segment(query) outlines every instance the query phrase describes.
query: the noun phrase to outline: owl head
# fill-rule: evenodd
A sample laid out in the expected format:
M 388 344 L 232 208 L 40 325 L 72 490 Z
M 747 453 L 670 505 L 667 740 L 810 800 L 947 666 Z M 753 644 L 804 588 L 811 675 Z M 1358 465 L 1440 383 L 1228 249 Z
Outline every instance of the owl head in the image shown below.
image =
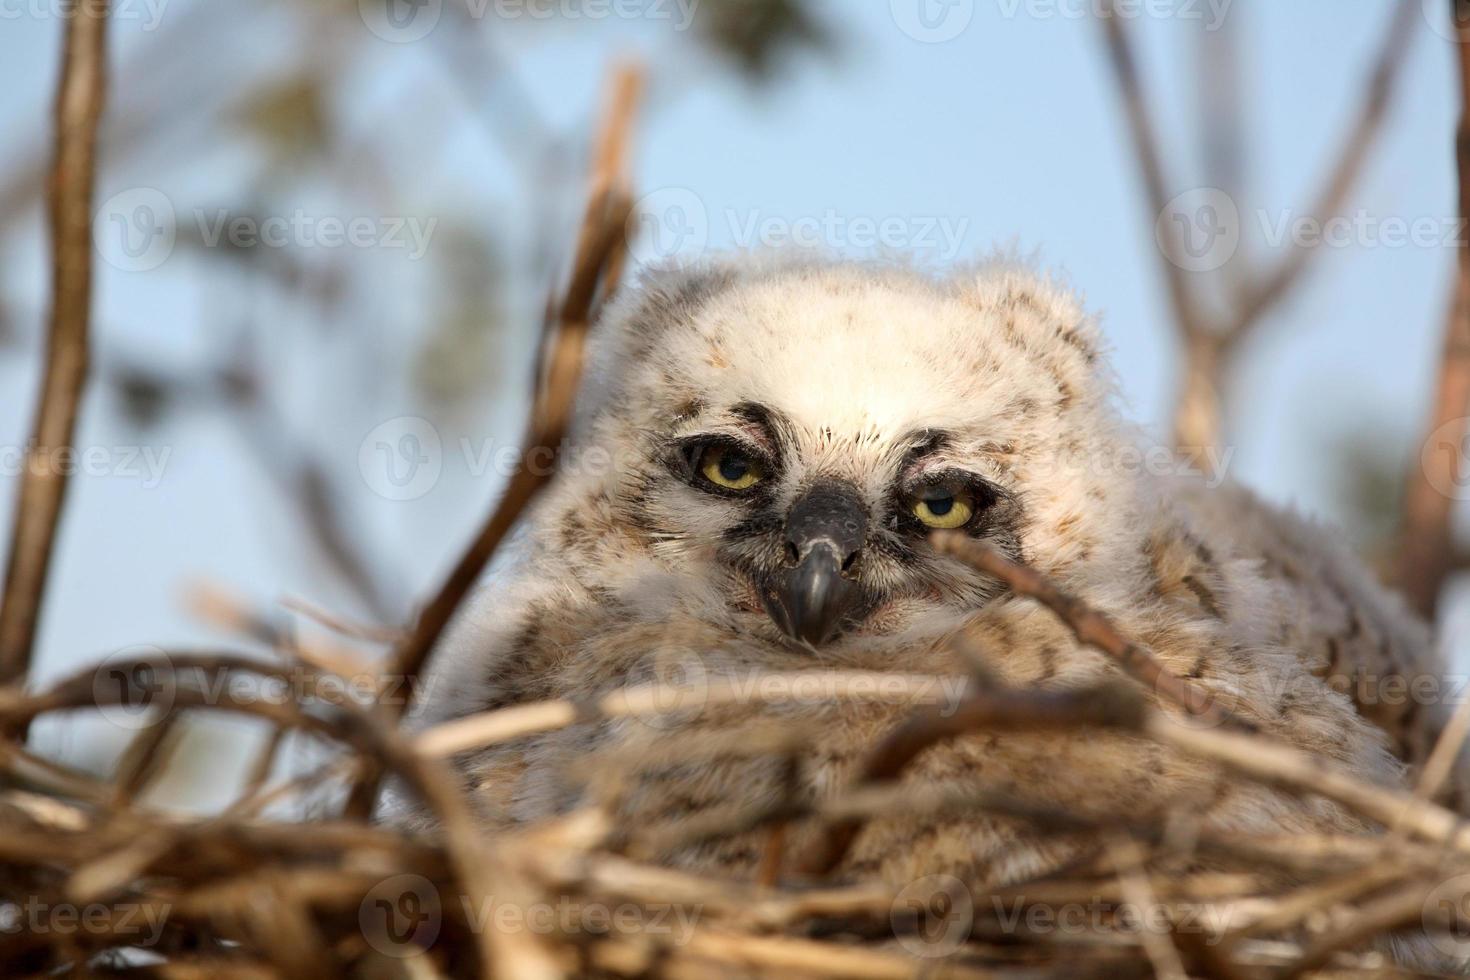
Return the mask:
M 613 464 L 594 490 L 664 566 L 707 606 L 703 613 L 742 634 L 808 650 L 843 652 L 925 631 L 949 629 L 995 595 L 995 584 L 929 546 L 935 528 L 973 535 L 1073 582 L 1103 573 L 1137 533 L 1138 483 L 1115 464 L 1123 438 L 1093 326 L 1074 297 L 1023 269 L 1000 262 L 941 280 L 907 269 L 835 263 L 775 263 L 745 259 L 674 272 L 651 273 L 622 296 L 600 326 L 579 432 L 610 452 Z

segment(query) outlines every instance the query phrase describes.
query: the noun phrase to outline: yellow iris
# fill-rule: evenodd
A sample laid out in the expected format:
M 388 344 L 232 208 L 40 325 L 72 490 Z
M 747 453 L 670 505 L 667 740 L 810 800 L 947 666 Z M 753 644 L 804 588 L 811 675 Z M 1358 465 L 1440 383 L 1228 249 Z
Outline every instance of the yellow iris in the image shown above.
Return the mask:
M 764 478 L 764 474 L 757 463 L 740 453 L 723 448 L 713 447 L 705 451 L 700 463 L 700 471 L 704 477 L 717 486 L 733 490 L 745 490 L 757 484 Z
M 974 512 L 971 504 L 960 495 L 944 495 L 917 499 L 913 502 L 912 511 L 917 518 L 928 527 L 940 529 L 950 529 L 959 528 L 969 521 Z

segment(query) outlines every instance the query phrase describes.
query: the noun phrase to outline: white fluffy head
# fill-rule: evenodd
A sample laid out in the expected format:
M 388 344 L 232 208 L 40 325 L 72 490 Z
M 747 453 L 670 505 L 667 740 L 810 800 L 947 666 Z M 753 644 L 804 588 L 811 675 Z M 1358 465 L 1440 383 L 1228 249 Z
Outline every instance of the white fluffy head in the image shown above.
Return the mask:
M 980 488 L 976 517 L 965 530 L 1056 574 L 1074 578 L 1118 563 L 1138 499 L 1138 482 L 1107 465 L 1124 441 L 1110 404 L 1111 384 L 1100 358 L 1096 330 L 1073 296 L 1015 266 L 991 265 L 941 282 L 908 270 L 837 264 L 764 265 L 747 260 L 652 276 L 622 298 L 600 327 L 580 436 L 612 453 L 613 470 L 577 492 L 611 501 L 620 521 L 645 536 L 653 553 L 678 576 L 713 587 L 737 629 L 776 638 L 757 601 L 762 581 L 782 566 L 782 528 L 794 502 L 816 484 L 834 481 L 856 488 L 869 513 L 863 557 L 854 574 L 870 600 L 835 648 L 894 635 L 919 622 L 948 624 L 990 596 L 986 582 L 929 550 L 924 529 L 911 519 L 905 489 L 941 474 L 960 474 Z M 679 461 L 681 452 L 710 440 L 735 440 L 767 461 L 768 476 L 757 495 L 715 494 Z

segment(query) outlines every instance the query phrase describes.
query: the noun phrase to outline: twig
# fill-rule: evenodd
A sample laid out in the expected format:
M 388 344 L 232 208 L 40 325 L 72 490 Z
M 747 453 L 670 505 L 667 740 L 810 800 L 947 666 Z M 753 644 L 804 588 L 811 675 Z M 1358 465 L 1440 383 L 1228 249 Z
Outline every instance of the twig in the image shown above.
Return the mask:
M 283 608 L 295 612 L 340 635 L 372 643 L 389 644 L 402 641 L 403 635 L 401 630 L 386 628 L 352 621 L 302 597 L 296 596 L 284 596 L 279 601 Z
M 920 963 L 895 954 L 853 949 L 801 939 L 743 935 L 707 930 L 693 935 L 673 952 L 680 956 L 735 967 L 774 970 L 778 976 L 802 975 L 813 977 L 844 978 L 848 980 L 910 980 L 918 974 Z M 940 962 L 921 975 L 941 980 L 993 980 L 994 973 L 957 964 Z
M 954 710 L 937 705 L 920 710 L 894 730 L 869 754 L 856 781 L 856 789 L 896 780 L 915 757 L 938 743 L 990 727 L 1007 731 L 1096 726 L 1136 730 L 1142 726 L 1141 701 L 1131 690 L 1114 686 L 1065 692 L 988 691 L 974 694 Z M 847 855 L 866 819 L 861 816 L 833 821 L 798 866 L 804 873 L 821 876 L 832 872 Z
M 1367 941 L 1383 932 L 1421 921 L 1425 913 L 1425 903 L 1440 884 L 1436 882 L 1412 882 L 1366 904 L 1346 921 L 1314 941 L 1298 960 L 1276 974 L 1279 980 L 1289 980 L 1327 965 L 1338 951 Z
M 476 908 L 487 908 L 495 891 L 489 881 L 498 866 L 486 851 L 478 827 L 452 775 L 440 762 L 414 752 L 403 736 L 377 716 L 346 699 L 337 698 L 308 668 L 292 668 L 302 673 L 289 679 L 281 668 L 233 654 L 174 654 L 115 664 L 123 678 L 139 677 L 137 667 L 146 666 L 152 677 L 168 676 L 168 689 L 175 710 L 196 709 L 220 710 L 265 718 L 279 727 L 314 732 L 344 743 L 403 780 L 441 824 L 446 849 L 456 876 Z M 136 692 L 107 688 L 104 694 L 95 683 L 94 669 L 83 669 L 43 693 L 29 694 L 0 688 L 0 723 L 23 724 L 42 713 L 109 704 L 131 704 Z M 307 712 L 297 702 L 263 699 L 240 691 L 226 681 L 238 673 L 270 680 L 294 680 L 304 685 L 305 693 L 323 698 L 338 709 L 331 719 Z M 479 930 L 474 935 L 483 976 L 495 975 L 500 938 Z
M 1108 852 L 1125 899 L 1139 909 L 1157 909 L 1158 905 L 1145 870 L 1146 855 L 1138 843 L 1120 835 L 1114 835 L 1108 841 Z M 1168 935 L 1157 932 L 1148 924 L 1140 930 L 1141 944 L 1154 968 L 1155 976 L 1160 980 L 1186 980 L 1187 974 L 1176 947 Z
M 1284 787 L 1298 793 L 1314 793 L 1335 801 L 1386 827 L 1397 824 L 1429 841 L 1443 844 L 1463 854 L 1470 854 L 1470 828 L 1453 812 L 1401 790 L 1375 785 L 1349 775 L 1326 759 L 1259 736 L 1207 730 L 1183 724 L 1156 713 L 1145 723 L 1144 732 L 1157 740 L 1196 757 L 1210 760 L 1263 783 Z
M 1399 548 L 1397 580 L 1413 607 L 1427 618 L 1434 618 L 1443 585 L 1451 570 L 1453 550 L 1451 528 L 1453 501 L 1450 491 L 1465 479 L 1462 445 L 1470 431 L 1465 417 L 1470 410 L 1470 243 L 1461 240 L 1457 249 L 1457 279 L 1447 319 L 1435 395 L 1420 454 L 1413 461 L 1406 491 Z M 1457 44 L 1461 105 L 1456 141 L 1458 176 L 1458 205 L 1461 228 L 1470 220 L 1470 26 L 1459 20 Z M 1458 17 L 1446 4 L 1446 14 Z
M 47 347 L 47 363 L 14 516 L 3 597 L 0 601 L 0 684 L 22 682 L 29 671 L 47 577 L 71 468 L 58 463 L 58 453 L 71 450 L 88 365 L 92 283 L 92 226 L 98 128 L 106 91 L 106 42 L 109 8 L 107 0 L 76 5 L 66 20 L 66 40 L 56 112 L 56 135 L 50 188 L 53 292 Z
M 1106 617 L 1077 598 L 1062 591 L 1035 570 L 1011 561 L 986 543 L 955 532 L 937 532 L 930 536 L 936 551 L 956 558 L 976 569 L 1001 580 L 1013 593 L 1037 600 L 1055 613 L 1081 643 L 1094 647 L 1112 658 L 1125 673 L 1148 689 L 1207 723 L 1219 724 L 1231 721 L 1242 727 L 1247 727 L 1162 665 L 1148 650 L 1123 637 Z
M 429 757 L 444 757 L 505 742 L 527 735 L 561 729 L 579 723 L 703 710 L 726 704 L 808 703 L 818 691 L 828 702 L 877 702 L 920 703 L 927 699 L 945 706 L 945 679 L 940 676 L 830 670 L 806 672 L 764 672 L 744 678 L 713 678 L 706 683 L 683 685 L 646 684 L 613 692 L 591 703 L 556 700 L 517 705 L 448 721 L 426 730 L 416 738 L 416 750 Z
M 1164 210 L 1168 201 L 1170 183 L 1165 173 L 1159 141 L 1144 97 L 1136 58 L 1125 25 L 1112 0 L 1104 0 L 1101 15 L 1113 72 L 1121 91 L 1139 166 L 1143 176 L 1151 224 Z M 1205 331 L 1205 323 L 1196 298 L 1186 277 L 1184 263 L 1176 257 L 1166 255 L 1163 267 L 1169 297 L 1180 331 L 1188 337 Z
M 515 469 L 496 507 L 434 596 L 422 610 L 412 631 L 393 653 L 391 675 L 411 691 L 414 680 L 421 675 L 434 648 L 458 608 L 525 509 L 550 482 L 556 466 L 532 464 L 542 456 L 555 461 L 570 426 L 572 407 L 581 379 L 583 352 L 595 301 L 617 288 L 608 271 L 624 240 L 631 202 L 625 170 L 628 136 L 641 89 L 642 75 L 637 69 L 625 68 L 615 77 L 610 107 L 597 143 L 591 195 L 581 229 L 571 278 L 562 304 L 546 326 L 552 342 L 543 371 L 539 372 L 532 413 Z M 372 813 L 380 786 L 377 772 L 368 771 L 348 799 L 348 812 L 357 815 Z M 407 699 L 383 707 L 395 718 L 408 708 Z
M 1231 945 L 1240 938 L 1285 931 L 1296 926 L 1313 913 L 1322 912 L 1406 877 L 1406 867 L 1398 861 L 1386 861 L 1354 869 L 1347 873 L 1307 887 L 1287 895 L 1262 915 L 1230 930 L 1224 942 Z M 1417 871 L 1424 869 L 1411 867 L 1407 870 Z
M 434 597 L 423 610 L 411 635 L 395 652 L 395 673 L 407 678 L 417 677 L 453 614 L 524 509 L 549 480 L 554 467 L 526 465 L 536 451 L 558 453 L 570 420 L 571 406 L 580 379 L 582 356 L 592 305 L 599 289 L 608 293 L 617 285 L 603 277 L 606 264 L 622 239 L 630 205 L 624 173 L 627 138 L 641 87 L 641 73 L 625 68 L 615 80 L 613 100 L 598 143 L 592 195 L 584 218 L 570 285 L 557 315 L 555 339 L 518 465 L 498 505 Z
M 1456 768 L 1470 733 L 1470 696 L 1460 702 L 1442 731 L 1420 773 L 1415 789 L 1415 795 L 1421 799 L 1433 799 L 1445 785 Z
M 1119 693 L 1096 691 L 1041 695 L 995 692 L 974 695 L 951 714 L 930 709 L 917 713 L 879 745 L 863 768 L 859 786 L 894 779 L 917 754 L 941 740 L 958 737 L 1007 717 L 1011 724 L 1111 727 L 1134 731 L 1187 754 L 1212 761 L 1261 782 L 1299 793 L 1314 793 L 1336 801 L 1386 827 L 1397 827 L 1470 855 L 1470 832 L 1451 811 L 1397 789 L 1374 785 L 1352 776 L 1324 759 L 1256 734 L 1214 730 L 1199 726 L 1200 711 L 1190 723 L 1182 723 Z M 1001 579 L 1017 593 L 1037 599 L 1053 611 L 1083 641 L 1109 652 L 1135 679 L 1161 694 L 1180 682 L 1145 651 L 1121 635 L 1103 616 L 1060 590 L 1037 571 L 1010 561 L 987 545 L 957 534 L 935 533 L 935 547 Z M 803 863 L 802 869 L 815 874 L 829 873 L 845 857 L 862 825 L 858 819 L 833 823 Z M 1187 690 L 1172 693 L 1188 707 L 1192 700 Z
M 121 809 L 138 796 L 166 769 L 178 746 L 180 733 L 179 715 L 169 710 L 136 735 L 119 760 L 114 781 L 114 798 L 111 805 Z

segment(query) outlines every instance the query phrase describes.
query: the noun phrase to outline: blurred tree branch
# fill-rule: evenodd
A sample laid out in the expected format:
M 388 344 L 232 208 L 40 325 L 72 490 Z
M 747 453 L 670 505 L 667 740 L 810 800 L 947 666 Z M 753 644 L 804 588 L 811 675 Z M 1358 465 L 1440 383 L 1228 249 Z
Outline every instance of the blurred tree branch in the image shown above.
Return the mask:
M 325 269 L 300 249 L 239 249 L 201 241 L 171 180 L 223 137 L 251 139 L 258 201 L 220 208 L 222 214 L 259 223 L 296 203 L 315 175 L 329 172 L 332 186 L 373 199 L 372 213 L 403 214 L 423 192 L 422 180 L 404 181 L 383 126 L 354 117 L 365 70 L 377 74 L 382 47 L 364 25 L 358 3 L 281 0 L 270 12 L 300 30 L 287 32 L 275 56 L 223 71 L 221 48 L 239 23 L 229 11 L 207 2 L 185 3 L 123 49 L 119 74 L 134 81 L 114 99 L 103 133 L 111 164 L 147 175 L 129 179 L 166 189 L 179 212 L 177 253 L 214 259 L 207 274 L 216 279 L 243 270 L 268 289 L 249 284 L 248 302 L 305 299 L 322 307 L 311 323 L 320 332 L 354 297 L 348 269 Z M 415 392 L 454 408 L 486 392 L 488 347 L 467 346 L 498 326 L 510 304 L 499 294 L 508 288 L 498 268 L 483 268 L 501 254 L 523 258 L 522 281 L 546 281 L 554 271 L 556 235 L 574 218 L 564 201 L 578 141 L 549 124 L 535 106 L 536 89 L 516 83 L 514 65 L 498 63 L 495 42 L 538 26 L 540 15 L 518 24 L 483 5 L 449 2 L 431 44 L 449 56 L 447 78 L 465 94 L 433 141 L 413 140 L 412 152 L 455 144 L 467 115 L 485 124 L 488 137 L 514 161 L 535 214 L 530 247 L 484 249 L 479 269 L 466 277 L 454 263 L 435 262 L 437 286 L 420 306 L 426 313 L 420 357 L 407 359 Z M 157 421 L 171 405 L 185 402 L 237 415 L 245 446 L 253 453 L 270 450 L 267 474 L 310 535 L 308 543 L 332 573 L 332 584 L 344 586 L 379 623 L 398 623 L 404 611 L 390 577 L 352 526 L 346 482 L 306 440 L 289 437 L 288 418 L 262 401 L 274 372 L 259 365 L 245 390 L 235 364 L 175 368 L 134 357 L 103 369 L 141 429 Z M 705 0 L 688 34 L 670 33 L 668 43 L 702 47 L 752 82 L 766 79 L 795 52 L 828 46 L 831 37 L 806 0 Z M 19 152 L 0 179 L 0 237 L 26 217 L 45 168 L 39 153 Z M 463 229 L 487 246 L 498 242 L 466 211 Z M 417 86 L 405 80 L 400 91 L 414 105 L 422 98 Z M 28 330 L 0 336 L 22 349 Z M 461 265 L 472 262 L 472 250 L 455 248 Z M 337 376 L 351 389 L 361 378 Z
M 23 683 L 29 669 L 55 540 L 71 467 L 61 464 L 61 453 L 71 452 L 82 392 L 88 374 L 92 288 L 92 216 L 96 174 L 97 132 L 106 92 L 106 43 L 109 9 L 107 0 L 72 6 L 66 19 L 66 39 L 56 107 L 55 147 L 50 184 L 50 222 L 52 242 L 52 306 L 49 324 L 45 372 L 13 521 L 0 620 L 0 683 Z
M 1445 580 L 1455 566 L 1451 524 L 1454 501 L 1448 488 L 1465 485 L 1465 443 L 1470 434 L 1465 416 L 1470 410 L 1470 249 L 1463 231 L 1470 216 L 1470 22 L 1462 17 L 1459 3 L 1445 4 L 1456 21 L 1461 110 L 1456 139 L 1460 228 L 1457 251 L 1458 273 L 1448 314 L 1434 399 L 1421 451 L 1411 465 L 1404 507 L 1397 579 L 1414 607 L 1424 616 L 1433 619 Z
M 1207 313 L 1196 288 L 1197 281 L 1182 259 L 1161 243 L 1161 264 L 1177 331 L 1184 348 L 1184 369 L 1174 417 L 1174 441 L 1179 448 L 1202 449 L 1216 447 L 1222 442 L 1224 383 L 1245 341 L 1254 334 L 1263 318 L 1298 282 L 1315 249 L 1299 245 L 1291 246 L 1265 273 L 1225 275 L 1229 311 L 1221 317 Z M 1340 212 L 1378 136 L 1419 12 L 1416 4 L 1399 4 L 1393 13 L 1355 121 L 1307 215 L 1324 222 Z M 1143 87 L 1128 27 L 1110 0 L 1105 0 L 1101 18 L 1113 72 L 1121 93 L 1145 187 L 1151 227 L 1164 214 L 1178 185 L 1169 179 Z M 1214 163 L 1215 173 L 1240 174 L 1239 148 L 1207 136 L 1207 159 L 1227 149 L 1232 158 Z M 1226 120 L 1227 127 L 1236 119 L 1237 107 Z M 1202 128 L 1209 134 L 1213 119 Z
M 555 462 L 571 425 L 573 404 L 580 385 L 586 337 L 598 309 L 617 288 L 632 201 L 627 159 L 630 134 L 645 79 L 641 70 L 625 66 L 613 78 L 608 106 L 594 148 L 591 187 L 568 282 L 559 301 L 550 302 L 543 326 L 543 360 L 538 364 L 530 416 L 515 469 L 497 504 L 435 594 L 423 608 L 412 629 L 393 652 L 391 675 L 411 682 L 423 674 L 433 650 L 461 604 L 530 503 L 540 494 L 556 472 Z M 370 815 L 376 802 L 380 773 L 370 770 L 355 788 L 348 804 L 349 815 Z M 403 701 L 384 706 L 396 715 L 410 707 Z
M 596 302 L 615 290 L 619 255 L 631 202 L 626 162 L 628 137 L 643 81 L 641 71 L 625 69 L 614 79 L 610 106 L 596 145 L 592 188 L 566 293 L 545 327 L 549 346 L 537 381 L 530 422 L 517 467 L 501 499 L 472 545 L 419 617 L 416 628 L 396 654 L 398 674 L 417 677 L 451 617 L 521 513 L 551 477 L 555 466 L 531 465 L 537 449 L 557 453 L 569 427 L 572 405 L 581 377 L 583 347 Z

